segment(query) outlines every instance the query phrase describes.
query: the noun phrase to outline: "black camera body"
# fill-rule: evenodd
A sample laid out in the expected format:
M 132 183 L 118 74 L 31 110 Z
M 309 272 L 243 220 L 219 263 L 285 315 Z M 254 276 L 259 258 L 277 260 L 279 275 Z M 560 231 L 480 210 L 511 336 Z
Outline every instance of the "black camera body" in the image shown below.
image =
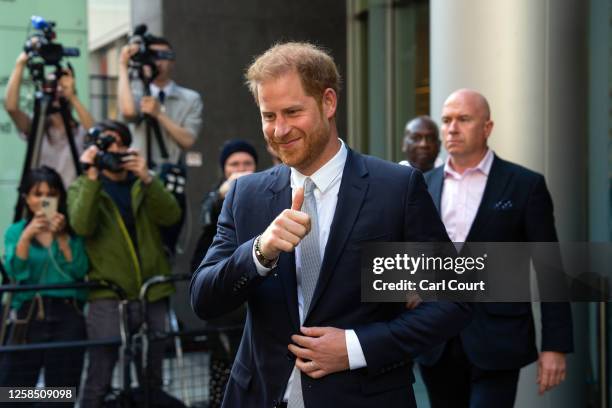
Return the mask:
M 28 56 L 28 60 L 27 64 L 31 78 L 39 91 L 53 99 L 56 97 L 57 84 L 60 77 L 65 74 L 64 70 L 60 64 L 64 57 L 78 57 L 80 53 L 78 48 L 63 47 L 61 44 L 54 42 L 57 33 L 54 31 L 55 23 L 45 20 L 39 16 L 31 16 L 32 27 L 38 31 L 29 37 L 24 46 L 24 51 Z M 59 108 L 50 106 L 45 114 L 51 114 L 59 111 Z M 46 73 L 46 66 L 51 66 L 55 67 L 54 72 Z M 68 62 L 67 66 L 74 75 L 72 67 Z
M 40 57 L 43 61 L 44 65 L 49 65 L 58 66 L 63 57 L 78 57 L 80 53 L 79 49 L 74 47 L 64 47 L 60 44 L 54 42 L 56 37 L 55 26 L 55 22 L 47 21 L 39 16 L 31 16 L 32 25 L 38 32 L 29 37 L 24 46 L 24 50 L 30 57 Z
M 85 144 L 86 148 L 94 144 L 99 150 L 95 156 L 93 165 L 100 170 L 108 170 L 115 173 L 118 173 L 124 170 L 123 165 L 125 157 L 133 155 L 133 153 L 125 152 L 109 152 L 108 149 L 115 141 L 115 137 L 112 135 L 96 127 L 89 129 Z
M 151 49 L 152 41 L 154 38 L 153 34 L 147 32 L 147 26 L 144 24 L 140 24 L 135 28 L 133 33 L 129 40 L 129 44 L 138 44 L 138 52 L 137 52 L 131 56 L 131 67 L 140 70 L 145 66 L 148 66 L 151 72 L 148 80 L 151 81 L 157 76 L 157 72 L 156 61 L 161 60 L 174 60 L 175 56 L 174 52 L 170 50 L 157 50 Z

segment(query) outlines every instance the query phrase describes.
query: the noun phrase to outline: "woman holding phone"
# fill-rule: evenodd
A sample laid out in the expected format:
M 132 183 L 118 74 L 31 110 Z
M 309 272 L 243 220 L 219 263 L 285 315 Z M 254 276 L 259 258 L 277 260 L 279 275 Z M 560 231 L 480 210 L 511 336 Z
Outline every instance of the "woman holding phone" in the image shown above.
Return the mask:
M 64 284 L 82 281 L 88 270 L 88 262 L 82 239 L 73 234 L 67 221 L 66 194 L 60 175 L 53 169 L 44 166 L 33 170 L 27 175 L 22 194 L 27 206 L 26 218 L 10 226 L 5 233 L 5 256 L 7 273 L 15 284 Z M 32 292 L 15 292 L 12 296 L 13 319 L 9 339 L 10 344 L 72 341 L 86 339 L 86 332 L 82 310 L 87 294 L 84 289 L 57 289 Z M 79 387 L 84 352 L 82 348 L 56 349 L 3 354 L 0 364 L 0 386 L 36 386 L 40 369 L 44 367 L 46 387 Z

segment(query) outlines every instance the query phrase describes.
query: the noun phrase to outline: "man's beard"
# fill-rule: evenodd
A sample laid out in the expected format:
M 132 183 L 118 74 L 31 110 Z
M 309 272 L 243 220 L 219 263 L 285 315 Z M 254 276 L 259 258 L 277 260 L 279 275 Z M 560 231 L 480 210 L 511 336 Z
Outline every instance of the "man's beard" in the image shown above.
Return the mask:
M 311 163 L 315 161 L 324 151 L 329 139 L 329 130 L 324 127 L 322 123 L 311 133 L 307 134 L 301 131 L 292 131 L 283 139 L 290 140 L 294 140 L 297 132 L 304 146 L 296 150 L 286 151 L 280 148 L 280 144 L 273 140 L 267 139 L 270 145 L 279 158 L 285 165 L 299 169 L 307 167 Z

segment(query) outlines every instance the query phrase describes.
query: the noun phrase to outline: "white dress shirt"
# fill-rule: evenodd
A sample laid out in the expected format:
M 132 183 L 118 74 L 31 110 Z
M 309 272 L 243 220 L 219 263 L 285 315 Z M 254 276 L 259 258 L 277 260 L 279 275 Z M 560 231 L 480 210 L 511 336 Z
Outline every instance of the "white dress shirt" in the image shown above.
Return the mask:
M 480 204 L 494 157 L 493 151 L 489 149 L 481 161 L 476 167 L 467 169 L 461 174 L 455 171 L 450 164 L 450 156 L 446 161 L 444 169 L 444 185 L 442 190 L 441 203 L 441 217 L 451 241 L 455 243 L 463 243 L 466 239 L 474 220 Z
M 335 212 L 343 172 L 347 156 L 347 149 L 340 138 L 341 147 L 334 157 L 318 170 L 310 176 L 315 185 L 314 194 L 317 207 L 317 213 L 319 225 L 319 239 L 321 259 L 322 261 L 329 236 L 332 222 Z M 356 334 L 353 330 L 345 330 L 346 345 L 349 359 L 349 365 L 351 370 L 367 366 L 364 354 Z M 301 287 L 301 244 L 295 248 L 297 294 L 300 323 L 304 322 L 303 297 Z M 297 188 L 302 187 L 307 177 L 291 167 L 291 178 L 292 198 Z M 267 276 L 272 269 L 263 267 L 257 259 L 253 248 L 252 253 L 258 273 L 263 276 Z M 290 385 L 293 380 L 293 371 L 288 382 L 284 398 L 287 401 L 289 395 Z
M 159 87 L 153 83 L 150 84 L 149 88 L 151 92 L 151 96 L 155 98 L 159 99 L 159 95 L 160 91 L 163 91 L 166 97 L 171 94 L 172 94 L 173 90 L 175 84 L 174 81 L 170 81 L 162 88 Z
M 437 157 L 434 162 L 432 169 L 440 166 L 444 164 L 444 160 L 440 157 Z M 403 160 L 399 162 L 398 163 L 398 164 L 410 167 L 412 167 L 412 166 L 408 160 Z

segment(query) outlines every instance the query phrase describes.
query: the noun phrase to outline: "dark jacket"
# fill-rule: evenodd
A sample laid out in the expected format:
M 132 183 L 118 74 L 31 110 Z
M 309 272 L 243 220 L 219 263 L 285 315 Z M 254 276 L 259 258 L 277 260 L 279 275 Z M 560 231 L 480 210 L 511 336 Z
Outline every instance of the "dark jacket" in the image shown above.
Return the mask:
M 74 231 L 85 238 L 91 268 L 88 276 L 90 280 L 109 280 L 120 286 L 127 294 L 129 299 L 137 299 L 142 284 L 153 276 L 170 274 L 170 266 L 162 246 L 159 227 L 172 225 L 179 220 L 181 211 L 175 199 L 164 187 L 160 180 L 155 177 L 147 187 L 137 180 L 131 190 L 132 205 L 136 228 L 138 249 L 135 248 L 117 207 L 109 195 L 103 191 L 101 182 L 89 180 L 86 176 L 80 176 L 70 187 L 68 193 L 68 206 L 70 223 Z M 158 284 L 149 291 L 149 301 L 155 301 L 168 296 L 175 291 L 172 284 Z M 107 290 L 92 290 L 90 294 L 90 299 L 115 297 L 114 293 Z
M 554 223 L 553 204 L 543 176 L 528 169 L 501 159 L 495 155 L 479 208 L 465 242 L 554 242 L 558 240 Z M 469 360 L 479 368 L 493 370 L 520 368 L 538 359 L 538 354 L 535 344 L 535 333 L 531 303 L 477 303 L 473 305 L 473 320 L 461 334 L 462 343 Z M 573 352 L 572 320 L 570 304 L 566 303 L 543 303 L 541 304 L 542 318 L 542 338 L 541 351 Z M 439 211 L 444 180 L 444 167 L 440 166 L 425 175 L 428 189 Z M 432 366 L 440 357 L 444 347 L 439 348 L 419 358 L 419 362 Z M 529 264 L 516 266 L 529 269 Z M 512 203 L 502 207 L 497 203 Z
M 448 241 L 447 235 L 428 194 L 421 173 L 409 168 L 353 152 L 349 150 L 318 282 L 303 326 L 329 326 L 356 331 L 368 367 L 335 373 L 316 380 L 301 374 L 306 407 L 416 407 L 411 385 L 413 379 L 410 362 L 412 357 L 457 334 L 469 321 L 469 308 L 462 303 L 424 303 L 412 310 L 406 310 L 404 303 L 361 303 L 360 246 L 367 241 Z M 258 274 L 252 255 L 254 238 L 263 232 L 278 214 L 291 206 L 290 169 L 284 164 L 263 172 L 242 177 L 236 181 L 226 197 L 213 244 L 191 283 L 191 302 L 196 314 L 206 319 L 229 312 L 246 301 L 248 308 L 245 330 L 224 399 L 224 407 L 273 407 L 282 397 L 296 360 L 286 347 L 291 341 L 290 336 L 299 332 L 299 324 L 294 253 L 281 253 L 276 269 L 265 278 Z

